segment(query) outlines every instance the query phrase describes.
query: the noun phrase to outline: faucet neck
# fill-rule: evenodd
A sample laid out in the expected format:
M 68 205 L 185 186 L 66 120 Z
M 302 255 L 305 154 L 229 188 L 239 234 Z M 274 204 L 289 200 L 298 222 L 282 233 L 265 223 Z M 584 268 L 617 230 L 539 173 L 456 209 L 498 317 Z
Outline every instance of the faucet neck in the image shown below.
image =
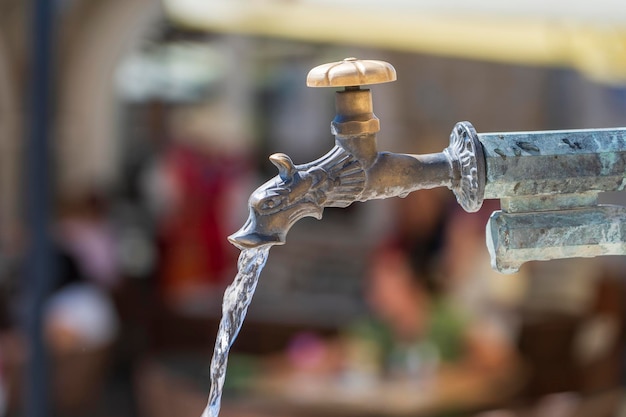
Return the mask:
M 358 136 L 366 134 L 374 134 L 380 131 L 380 122 L 373 112 L 372 96 L 370 89 L 361 89 L 358 87 L 347 87 L 345 90 L 336 92 L 335 97 L 336 116 L 331 125 L 331 132 L 337 136 Z

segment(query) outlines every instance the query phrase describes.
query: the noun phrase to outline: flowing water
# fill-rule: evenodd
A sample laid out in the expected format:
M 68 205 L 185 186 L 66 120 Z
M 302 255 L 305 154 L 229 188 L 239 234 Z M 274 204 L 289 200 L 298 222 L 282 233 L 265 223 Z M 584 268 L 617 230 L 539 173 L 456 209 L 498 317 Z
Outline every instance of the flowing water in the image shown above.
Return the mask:
M 267 260 L 270 246 L 242 250 L 238 262 L 238 272 L 233 282 L 225 291 L 222 308 L 222 317 L 219 327 L 210 370 L 211 387 L 207 406 L 201 417 L 217 417 L 220 409 L 222 392 L 225 378 L 229 351 L 241 328 L 256 288 L 259 276 Z

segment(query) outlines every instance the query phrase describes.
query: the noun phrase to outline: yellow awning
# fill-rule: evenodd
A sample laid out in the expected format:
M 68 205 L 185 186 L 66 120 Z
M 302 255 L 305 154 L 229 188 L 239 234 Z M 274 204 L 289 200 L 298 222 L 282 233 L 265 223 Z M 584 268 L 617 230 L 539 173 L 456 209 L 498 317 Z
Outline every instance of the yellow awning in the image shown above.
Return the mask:
M 584 9 L 582 2 L 561 2 L 564 12 L 560 13 L 553 5 L 542 9 L 542 2 L 528 0 L 533 7 L 527 7 L 519 12 L 502 9 L 503 2 L 475 1 L 476 8 L 472 8 L 472 1 L 458 2 L 461 7 L 454 8 L 454 1 L 444 2 L 446 9 L 428 2 L 353 0 L 318 1 L 306 0 L 164 0 L 166 12 L 171 19 L 183 26 L 196 29 L 242 34 L 269 36 L 307 41 L 351 44 L 397 50 L 508 63 L 549 66 L 573 67 L 600 81 L 618 84 L 626 84 L 626 2 L 606 0 L 587 1 Z

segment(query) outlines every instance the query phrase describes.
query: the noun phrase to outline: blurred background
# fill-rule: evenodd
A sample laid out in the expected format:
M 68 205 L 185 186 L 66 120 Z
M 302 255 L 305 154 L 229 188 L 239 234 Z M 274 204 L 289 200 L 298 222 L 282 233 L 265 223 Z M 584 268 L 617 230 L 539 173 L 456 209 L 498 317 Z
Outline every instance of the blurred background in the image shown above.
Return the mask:
M 626 5 L 616 0 L 539 2 L 363 0 L 84 0 L 40 1 L 0 0 L 0 416 L 201 416 L 210 386 L 208 369 L 220 315 L 222 294 L 236 273 L 237 250 L 225 240 L 246 220 L 248 195 L 276 171 L 266 157 L 275 152 L 287 152 L 297 165 L 318 158 L 334 145 L 329 126 L 334 114 L 333 90 L 305 88 L 310 68 L 350 56 L 388 61 L 397 68 L 398 82 L 372 87 L 375 111 L 381 122 L 379 149 L 407 153 L 441 152 L 456 121 L 470 120 L 479 132 L 626 126 Z M 499 201 L 488 201 L 477 215 L 463 213 L 448 190 L 419 191 L 405 198 L 356 204 L 344 210 L 325 210 L 323 221 L 304 219 L 290 231 L 287 245 L 273 248 L 230 360 L 222 413 L 225 417 L 326 415 L 429 416 L 615 416 L 626 414 L 623 404 L 626 266 L 620 257 L 529 263 L 515 275 L 500 275 L 490 269 L 483 228 Z M 626 204 L 623 194 L 603 195 L 604 202 Z

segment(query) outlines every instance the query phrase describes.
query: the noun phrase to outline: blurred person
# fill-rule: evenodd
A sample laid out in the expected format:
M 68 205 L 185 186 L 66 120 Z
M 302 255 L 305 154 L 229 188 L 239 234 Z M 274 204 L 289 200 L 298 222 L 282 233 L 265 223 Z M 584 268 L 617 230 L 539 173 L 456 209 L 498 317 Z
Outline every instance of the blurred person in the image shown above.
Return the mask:
M 93 411 L 97 405 L 105 379 L 110 356 L 110 349 L 117 335 L 119 320 L 109 292 L 84 277 L 76 258 L 55 241 L 54 252 L 56 281 L 53 289 L 43 301 L 42 316 L 43 340 L 50 359 L 50 376 L 51 398 L 55 413 L 66 415 Z M 27 363 L 28 340 L 22 330 L 11 321 L 18 319 L 7 312 L 8 321 L 0 324 L 0 389 L 4 395 L 9 413 L 19 413 L 23 405 L 23 373 Z M 24 311 L 14 311 L 18 318 Z M 24 304 L 21 298 L 17 305 Z
M 46 298 L 43 308 L 43 323 L 44 339 L 51 356 L 52 394 L 57 411 L 71 414 L 92 411 L 97 407 L 107 376 L 107 370 L 120 324 L 113 293 L 121 284 L 118 259 L 116 232 L 108 220 L 106 200 L 96 192 L 62 199 L 54 231 L 55 268 L 57 272 L 57 281 L 51 294 Z
M 61 281 L 55 290 L 46 300 L 44 306 L 44 325 L 45 339 L 53 353 L 64 354 L 98 349 L 111 345 L 115 338 L 119 324 L 114 304 L 110 296 L 105 290 L 86 279 L 82 274 L 75 259 L 60 251 L 57 256 L 57 264 L 61 277 Z
M 373 255 L 366 285 L 366 299 L 374 317 L 357 325 L 348 332 L 348 338 L 355 337 L 370 343 L 383 372 L 392 375 L 427 376 L 441 366 L 452 366 L 474 372 L 492 372 L 506 366 L 513 356 L 511 348 L 506 344 L 484 337 L 462 313 L 448 299 L 440 286 L 434 254 L 420 246 L 414 248 L 395 242 L 380 249 Z
M 478 213 L 467 213 L 457 206 L 450 212 L 443 233 L 442 272 L 445 277 L 444 285 L 449 298 L 471 321 L 481 328 L 482 334 L 489 334 L 492 339 L 501 339 L 504 343 L 515 344 L 518 337 L 519 319 L 519 310 L 527 291 L 528 276 L 526 267 L 516 274 L 502 274 L 492 269 L 489 255 L 486 244 L 485 228 L 492 212 L 499 209 L 499 202 L 495 200 L 486 200 Z
M 249 138 L 236 114 L 224 104 L 210 102 L 180 107 L 171 115 L 171 137 L 145 178 L 144 185 L 148 199 L 155 210 L 161 253 L 159 268 L 160 290 L 167 303 L 183 311 L 193 310 L 194 306 L 201 306 L 215 294 L 222 294 L 223 289 L 232 278 L 236 267 L 237 251 L 226 238 L 231 231 L 237 228 L 234 224 L 238 216 L 245 219 L 245 213 L 239 211 L 247 207 L 242 197 L 248 195 L 242 188 L 246 188 L 251 172 Z
M 373 317 L 369 325 L 361 329 L 381 337 L 383 344 L 378 346 L 389 363 L 384 364 L 391 373 L 411 372 L 411 367 L 420 367 L 417 352 L 422 352 L 424 367 L 430 361 L 433 367 L 452 365 L 469 369 L 497 370 L 498 366 L 505 365 L 515 356 L 512 341 L 491 330 L 464 302 L 459 296 L 458 288 L 453 284 L 461 270 L 452 269 L 450 264 L 456 260 L 449 255 L 457 249 L 451 246 L 449 223 L 457 205 L 446 190 L 433 189 L 414 193 L 396 203 L 397 221 L 395 236 L 373 253 L 365 288 L 365 296 Z M 452 232 L 458 241 L 464 240 L 465 251 L 460 256 L 470 251 L 477 253 L 484 247 L 484 232 L 481 247 L 473 238 L 481 233 L 468 234 L 477 222 L 468 222 Z M 465 273 L 470 275 L 469 263 L 457 262 L 454 264 L 465 266 Z M 469 256 L 468 260 L 479 262 L 485 258 L 473 259 Z M 475 281 L 467 279 L 468 286 L 475 285 Z M 484 287 L 479 287 L 476 292 L 482 291 Z M 488 259 L 484 264 L 489 267 Z

